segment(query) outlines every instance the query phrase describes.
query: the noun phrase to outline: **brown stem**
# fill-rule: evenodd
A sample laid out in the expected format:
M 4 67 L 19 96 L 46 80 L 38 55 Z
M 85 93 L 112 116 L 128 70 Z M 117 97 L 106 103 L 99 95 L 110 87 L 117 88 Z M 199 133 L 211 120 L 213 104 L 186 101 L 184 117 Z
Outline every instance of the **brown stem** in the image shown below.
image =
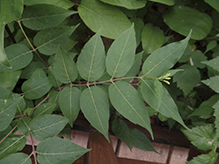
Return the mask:
M 32 135 L 32 132 L 30 132 L 31 143 L 32 145 L 32 150 L 34 158 L 34 163 L 37 164 L 37 160 L 36 153 L 35 149 L 34 142 Z
M 0 144 L 13 132 L 17 127 L 19 125 L 17 125 L 4 137 L 0 142 Z

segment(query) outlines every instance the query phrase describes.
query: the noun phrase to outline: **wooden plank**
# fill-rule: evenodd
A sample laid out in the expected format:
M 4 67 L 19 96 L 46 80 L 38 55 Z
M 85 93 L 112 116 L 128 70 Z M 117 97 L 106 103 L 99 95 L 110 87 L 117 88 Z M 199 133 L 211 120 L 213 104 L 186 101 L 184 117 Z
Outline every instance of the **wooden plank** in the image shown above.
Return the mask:
M 159 163 L 144 161 L 136 160 L 132 159 L 122 158 L 117 157 L 118 164 L 159 164 Z
M 110 143 L 106 140 L 104 136 L 97 131 L 95 130 L 91 130 L 89 137 L 88 148 L 89 148 L 93 149 L 88 153 L 88 164 L 117 164 L 117 159 L 114 153 L 113 147 L 112 147 L 111 143 Z
M 131 152 L 130 150 L 126 144 L 127 143 L 122 142 L 119 149 L 118 156 L 118 157 L 132 159 L 144 161 L 153 162 L 159 163 L 166 164 L 166 163 L 168 156 L 170 145 L 156 143 L 152 143 L 152 144 L 158 153 L 146 151 L 141 150 L 137 148 L 133 147 Z
M 87 148 L 88 141 L 89 135 L 89 134 L 90 133 L 76 130 L 71 130 L 71 141 L 85 148 Z
M 184 148 L 175 146 L 173 146 L 172 152 L 170 158 L 169 164 L 177 164 L 175 163 L 180 164 L 186 164 L 189 152 L 189 149 L 188 148 Z

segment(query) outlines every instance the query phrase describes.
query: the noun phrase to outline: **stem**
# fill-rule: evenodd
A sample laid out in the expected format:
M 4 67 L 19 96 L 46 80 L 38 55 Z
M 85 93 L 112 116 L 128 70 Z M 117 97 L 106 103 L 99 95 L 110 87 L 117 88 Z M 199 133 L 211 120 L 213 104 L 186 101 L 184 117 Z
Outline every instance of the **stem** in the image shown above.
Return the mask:
M 34 158 L 34 163 L 37 164 L 37 160 L 35 148 L 33 139 L 32 134 L 32 132 L 30 132 L 30 135 L 32 147 L 32 151 Z
M 38 107 L 49 98 L 48 96 L 46 97 L 38 104 L 33 108 L 33 111 Z
M 0 142 L 0 144 L 13 132 L 17 127 L 19 125 L 17 125 L 4 137 Z
M 17 43 L 15 39 L 8 26 L 7 24 L 5 27 L 5 28 L 12 42 L 15 44 Z
M 36 48 L 34 48 L 34 47 L 27 36 L 21 24 L 21 20 L 19 20 L 17 21 L 21 30 L 29 44 L 33 50 L 44 64 L 48 69 L 49 67 L 45 61 L 44 61 L 36 50 L 38 49 Z

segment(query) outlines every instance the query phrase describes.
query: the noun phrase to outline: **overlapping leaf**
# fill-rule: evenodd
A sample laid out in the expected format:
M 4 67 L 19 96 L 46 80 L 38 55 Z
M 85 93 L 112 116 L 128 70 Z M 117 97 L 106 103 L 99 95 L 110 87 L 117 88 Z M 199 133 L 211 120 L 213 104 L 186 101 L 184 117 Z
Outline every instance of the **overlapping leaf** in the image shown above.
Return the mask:
M 0 163 L 4 164 L 9 163 L 7 164 L 12 163 L 10 164 L 14 163 L 13 164 L 17 163 L 24 164 L 32 164 L 31 160 L 27 154 L 21 153 L 14 153 L 16 154 L 12 154 L 8 156 L 2 160 L 0 160 Z
M 109 116 L 110 116 L 108 97 L 106 94 L 106 93 L 101 87 L 97 86 L 93 86 L 88 88 L 87 88 L 84 90 L 83 91 L 80 98 L 80 106 L 83 113 L 86 118 L 94 128 L 96 128 L 99 132 L 103 134 L 108 141 L 109 141 L 108 135 L 109 121 Z
M 71 26 L 66 26 L 54 27 L 43 30 L 38 33 L 37 34 L 34 38 L 34 43 L 36 47 L 37 45 L 38 50 L 43 54 L 47 55 L 51 55 L 55 53 L 57 49 L 58 46 L 64 46 L 68 40 L 70 36 L 75 30 L 78 26 L 77 24 L 76 26 L 69 27 Z
M 37 5 L 26 6 L 23 13 L 22 18 L 23 25 L 33 30 L 42 30 L 47 28 L 56 26 L 62 22 L 65 18 L 71 15 L 77 13 L 74 11 L 72 11 L 64 9 L 64 8 L 53 5 L 47 4 L 35 4 Z
M 39 163 L 48 164 L 58 164 L 62 163 L 69 164 L 73 163 L 74 161 L 89 151 L 89 149 L 86 149 L 68 140 L 64 140 L 60 138 L 49 138 L 39 143 L 36 150 L 38 155 L 37 154 L 37 159 Z
M 185 36 L 187 36 L 192 28 L 193 31 L 191 37 L 191 38 L 196 40 L 200 40 L 204 38 L 208 35 L 211 30 L 212 26 L 212 20 L 210 16 L 195 9 L 190 8 L 185 6 L 176 6 L 172 8 L 171 8 L 163 15 L 164 21 L 171 29 Z
M 122 0 L 124 1 L 116 0 L 99 0 L 105 3 L 107 3 L 111 5 L 119 6 L 124 7 L 128 9 L 136 9 L 143 8 L 146 4 L 147 0 Z
M 13 119 L 15 115 L 18 103 L 20 102 L 21 98 L 16 98 L 14 99 L 0 99 L 0 131 L 2 131 L 6 129 L 9 125 Z
M 32 117 L 35 118 L 45 114 L 51 114 L 53 112 L 56 105 L 55 103 L 45 103 L 41 104 L 41 105 L 36 108 L 38 109 L 35 109 L 33 114 Z
M 214 152 L 216 151 L 212 151 L 208 154 L 203 154 L 193 158 L 191 161 L 187 162 L 187 164 L 215 164 L 217 160 L 218 156 L 218 153 Z
M 23 11 L 23 0 L 1 0 L 0 3 L 0 16 L 1 14 L 0 21 L 0 62 L 3 66 L 4 65 L 8 67 L 11 67 L 4 49 L 4 31 L 5 25 L 15 20 L 20 18 Z
M 148 117 L 148 112 L 143 101 L 136 90 L 129 84 L 128 83 L 123 81 L 118 81 L 120 82 L 116 82 L 110 85 L 109 90 L 109 96 L 112 104 L 118 112 L 130 121 L 143 127 L 147 129 L 150 133 L 153 136 L 150 124 L 149 115 Z
M 202 62 L 203 63 L 209 66 L 218 71 L 219 71 L 219 57 L 217 57 L 211 60 Z
M 82 50 L 78 58 L 77 65 L 78 70 L 82 78 L 88 81 L 95 81 L 101 77 L 105 70 L 105 52 L 103 43 L 100 36 L 100 31 L 98 31 L 85 45 Z
M 218 84 L 219 80 L 219 76 L 218 75 L 213 77 L 212 77 L 206 80 L 204 80 L 201 82 L 208 86 L 213 90 L 218 93 L 219 93 L 219 88 Z
M 47 93 L 50 89 L 52 86 L 49 82 L 47 77 L 45 73 L 40 69 L 38 69 L 32 74 L 31 78 L 24 82 L 21 88 L 25 97 L 25 98 L 30 99 L 37 99 L 41 97 Z
M 214 110 L 215 108 L 214 115 L 216 119 L 215 120 L 216 133 L 215 138 L 219 138 L 219 99 L 213 106 Z
M 174 101 L 166 89 L 166 88 L 163 87 L 162 92 L 163 92 L 162 94 L 163 96 L 161 97 L 158 95 L 156 89 L 155 90 L 154 80 L 144 79 L 142 79 L 140 89 L 142 95 L 144 99 L 151 107 L 159 112 L 163 115 L 169 118 L 171 118 L 175 120 L 181 124 L 183 126 L 187 128 L 179 114 L 178 109 Z M 161 103 L 158 103 L 159 102 Z
M 9 90 L 10 91 L 12 91 L 16 84 L 19 79 L 19 78 L 21 74 L 21 70 L 17 70 L 19 71 L 10 72 L 6 72 L 0 73 L 0 86 L 5 88 Z
M 54 64 L 53 71 L 56 77 L 59 81 L 63 83 L 68 84 L 75 80 L 77 78 L 78 74 L 75 62 L 74 62 L 66 51 L 62 48 L 58 48 L 57 52 L 56 52 Z
M 128 29 L 131 25 L 131 23 L 124 13 L 117 8 L 117 7 L 109 5 L 103 3 L 98 0 L 82 0 L 81 3 L 78 8 L 78 11 L 81 18 L 85 23 L 92 31 L 96 32 L 101 28 L 102 28 L 101 33 L 101 35 L 106 37 L 108 38 L 115 39 L 123 32 Z
M 32 131 L 32 134 L 35 139 L 41 141 L 47 138 L 52 137 L 53 137 L 59 133 L 65 126 L 68 122 L 68 119 L 62 116 L 58 115 L 53 115 L 45 114 L 47 115 L 42 115 L 33 119 L 30 123 L 29 126 Z
M 204 0 L 207 4 L 208 2 L 208 4 L 219 12 L 219 1 L 215 0 Z
M 155 2 L 160 3 L 171 6 L 175 4 L 174 0 L 148 0 L 151 1 Z
M 106 59 L 106 69 L 109 75 L 110 75 L 113 77 L 121 77 L 123 76 L 129 71 L 133 64 L 135 59 L 135 55 L 136 43 L 135 36 L 134 25 L 132 25 L 129 29 L 122 33 L 113 43 L 108 51 Z
M 178 43 L 172 43 L 165 46 L 154 51 L 145 61 L 143 65 L 142 72 L 143 76 L 149 77 L 152 78 L 156 78 L 160 76 L 169 69 L 174 66 L 174 65 L 180 58 L 183 54 L 187 46 L 188 42 L 190 38 L 191 32 L 186 38 Z
M 74 87 L 66 87 L 68 88 L 64 88 L 60 93 L 59 98 L 59 105 L 62 112 L 65 117 L 69 119 L 69 123 L 72 128 L 73 124 L 73 123 L 76 119 L 80 110 L 80 98 L 81 92 L 78 88 Z

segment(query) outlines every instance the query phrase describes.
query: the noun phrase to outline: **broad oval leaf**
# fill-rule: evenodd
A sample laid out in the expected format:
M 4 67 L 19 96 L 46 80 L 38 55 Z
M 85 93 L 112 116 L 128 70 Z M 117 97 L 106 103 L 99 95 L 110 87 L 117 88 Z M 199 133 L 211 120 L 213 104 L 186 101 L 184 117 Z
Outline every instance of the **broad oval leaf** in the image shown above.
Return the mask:
M 142 40 L 142 46 L 145 53 L 147 54 L 151 53 L 162 46 L 164 44 L 165 38 L 162 30 L 158 27 L 155 27 L 151 24 L 149 23 L 145 25 L 143 29 L 141 38 Z
M 58 46 L 64 46 L 67 42 L 70 36 L 75 30 L 78 26 L 77 24 L 76 26 L 67 27 L 69 26 L 54 27 L 43 30 L 36 34 L 36 35 L 34 38 L 34 43 L 37 48 L 39 51 L 40 52 L 45 55 L 51 55 L 55 53 L 57 49 Z
M 16 164 L 32 164 L 32 162 L 30 158 L 27 154 L 21 153 L 14 153 L 16 154 L 12 154 L 8 156 L 2 160 L 0 160 L 0 163 L 5 164 L 13 164 L 11 163 Z
M 147 129 L 153 137 L 152 131 L 151 129 L 150 122 L 147 109 L 137 90 L 132 87 L 131 85 L 126 82 L 122 81 L 119 81 L 114 83 L 109 86 L 109 96 L 112 104 L 118 112 L 130 121 L 143 127 Z
M 160 3 L 170 6 L 171 6 L 175 4 L 174 0 L 147 0 L 150 1 Z
M 62 116 L 58 115 L 53 115 L 45 114 L 47 115 L 42 115 L 33 119 L 30 123 L 29 126 L 32 132 L 33 137 L 37 140 L 41 141 L 47 138 L 52 137 L 53 137 L 59 133 L 65 126 L 68 122 L 68 119 Z
M 2 65 L 0 65 L 0 70 L 6 72 L 10 72 L 15 71 L 21 69 L 25 67 L 31 62 L 33 58 L 33 54 L 32 53 L 26 45 L 20 44 L 14 44 L 5 48 L 5 51 L 8 57 L 8 59 L 12 67 L 11 69 Z
M 205 13 L 202 13 L 198 11 L 198 10 L 183 6 L 176 6 L 170 9 L 163 15 L 164 21 L 171 29 L 185 36 L 187 36 L 192 28 L 192 33 L 191 38 L 196 40 L 200 40 L 204 38 L 210 33 L 212 26 L 212 20 L 210 16 Z
M 59 81 L 63 83 L 68 84 L 72 82 L 77 78 L 78 74 L 78 73 L 75 62 L 74 61 L 64 49 L 59 47 L 57 50 L 55 57 L 54 65 L 53 67 L 53 71 L 55 75 L 55 76 Z
M 107 54 L 106 61 L 106 69 L 109 75 L 111 75 L 113 79 L 113 77 L 121 77 L 123 76 L 129 71 L 133 64 L 135 59 L 135 56 L 136 42 L 135 38 L 134 23 L 130 28 L 121 34 L 113 43 L 109 49 Z
M 100 36 L 100 31 L 98 31 L 85 45 L 81 51 L 81 52 L 78 58 L 77 65 L 78 70 L 82 78 L 88 81 L 95 81 L 99 79 L 101 77 L 105 70 L 105 52 L 103 43 Z
M 163 97 L 160 97 L 157 93 L 155 89 L 154 82 L 154 80 L 146 79 L 141 79 L 141 83 L 140 88 L 141 93 L 144 99 L 151 107 L 159 112 L 163 115 L 169 118 L 171 118 L 175 120 L 180 123 L 180 124 L 186 128 L 187 128 L 179 114 L 178 109 L 174 101 L 166 89 L 166 88 L 163 87 L 162 92 Z
M 0 73 L 0 86 L 5 88 L 9 90 L 10 91 L 12 91 L 14 88 L 17 82 L 18 81 L 21 74 L 21 70 L 16 70 L 18 71 L 10 72 L 6 72 Z
M 85 23 L 92 31 L 96 32 L 101 28 L 102 28 L 101 33 L 102 36 L 113 39 L 117 38 L 121 33 L 128 29 L 131 25 L 131 23 L 124 13 L 117 8 L 117 7 L 109 5 L 103 3 L 98 0 L 82 0 L 81 3 L 78 8 L 79 15 L 81 18 Z
M 47 77 L 45 73 L 40 69 L 37 69 L 28 80 L 24 82 L 21 88 L 22 92 L 23 90 L 23 95 L 28 99 L 37 99 L 41 97 L 47 93 L 50 89 L 52 86 L 49 82 Z
M 24 4 L 28 6 L 28 5 L 43 4 L 49 4 L 64 8 L 64 9 L 68 9 L 74 5 L 74 3 L 68 0 L 51 0 L 53 1 L 49 0 L 24 0 Z
M 32 119 L 29 117 L 24 117 L 20 119 L 18 123 L 18 130 L 23 134 L 26 136 L 30 136 L 31 128 L 30 130 L 29 124 Z M 33 110 L 30 108 L 29 108 L 29 109 Z
M 124 1 L 116 0 L 99 0 L 101 1 L 108 4 L 118 6 L 124 7 L 128 9 L 136 9 L 143 8 L 146 4 L 147 0 L 122 0 Z
M 56 105 L 55 103 L 44 103 L 42 104 L 35 109 L 33 114 L 32 117 L 35 118 L 45 114 L 51 114 L 53 112 Z
M 180 58 L 183 54 L 187 46 L 188 42 L 190 38 L 191 32 L 185 39 L 179 42 L 169 44 L 154 51 L 145 61 L 142 68 L 142 73 L 140 73 L 144 76 L 152 78 L 156 78 L 160 76 L 174 66 L 174 65 Z
M 76 119 L 80 110 L 80 98 L 81 92 L 78 88 L 74 87 L 67 87 L 62 90 L 59 95 L 59 105 L 62 112 L 65 117 L 69 119 L 69 123 L 72 128 L 73 124 L 73 123 Z
M 1 14 L 0 21 L 0 63 L 3 65 L 8 66 L 6 67 L 11 67 L 4 49 L 4 31 L 5 25 L 13 21 L 20 18 L 23 11 L 23 0 L 1 0 L 0 3 L 0 16 Z
M 87 149 L 86 149 L 68 140 L 66 140 L 59 138 L 49 138 L 39 143 L 36 149 L 37 153 L 37 159 L 39 163 L 48 164 L 59 164 L 61 163 L 66 164 L 70 164 L 74 162 L 77 159 L 89 151 L 91 150 Z
M 108 133 L 109 123 L 109 118 L 110 114 L 109 107 L 109 101 L 105 91 L 100 87 L 98 86 L 93 86 L 88 88 L 87 88 L 84 90 L 83 91 L 80 98 L 80 106 L 83 113 L 86 118 L 94 128 L 96 128 L 99 132 L 103 134 L 108 141 L 109 141 Z
M 74 11 L 72 11 L 64 9 L 63 8 L 48 4 L 38 4 L 36 5 L 26 6 L 23 13 L 22 18 L 23 25 L 33 30 L 42 30 L 47 28 L 56 26 L 62 22 L 65 18 L 71 15 L 77 13 Z
M 26 143 L 26 139 L 24 135 L 23 136 L 19 135 L 8 136 L 1 144 L 0 147 L 0 159 L 2 159 L 7 156 L 18 151 L 21 151 L 24 147 Z
M 212 7 L 219 12 L 219 1 L 217 0 L 203 0 L 210 5 Z
M 21 98 L 17 98 L 13 99 L 0 99 L 0 131 L 3 131 L 4 130 L 9 126 L 13 119 L 15 115 L 17 108 L 18 103 L 21 101 Z

